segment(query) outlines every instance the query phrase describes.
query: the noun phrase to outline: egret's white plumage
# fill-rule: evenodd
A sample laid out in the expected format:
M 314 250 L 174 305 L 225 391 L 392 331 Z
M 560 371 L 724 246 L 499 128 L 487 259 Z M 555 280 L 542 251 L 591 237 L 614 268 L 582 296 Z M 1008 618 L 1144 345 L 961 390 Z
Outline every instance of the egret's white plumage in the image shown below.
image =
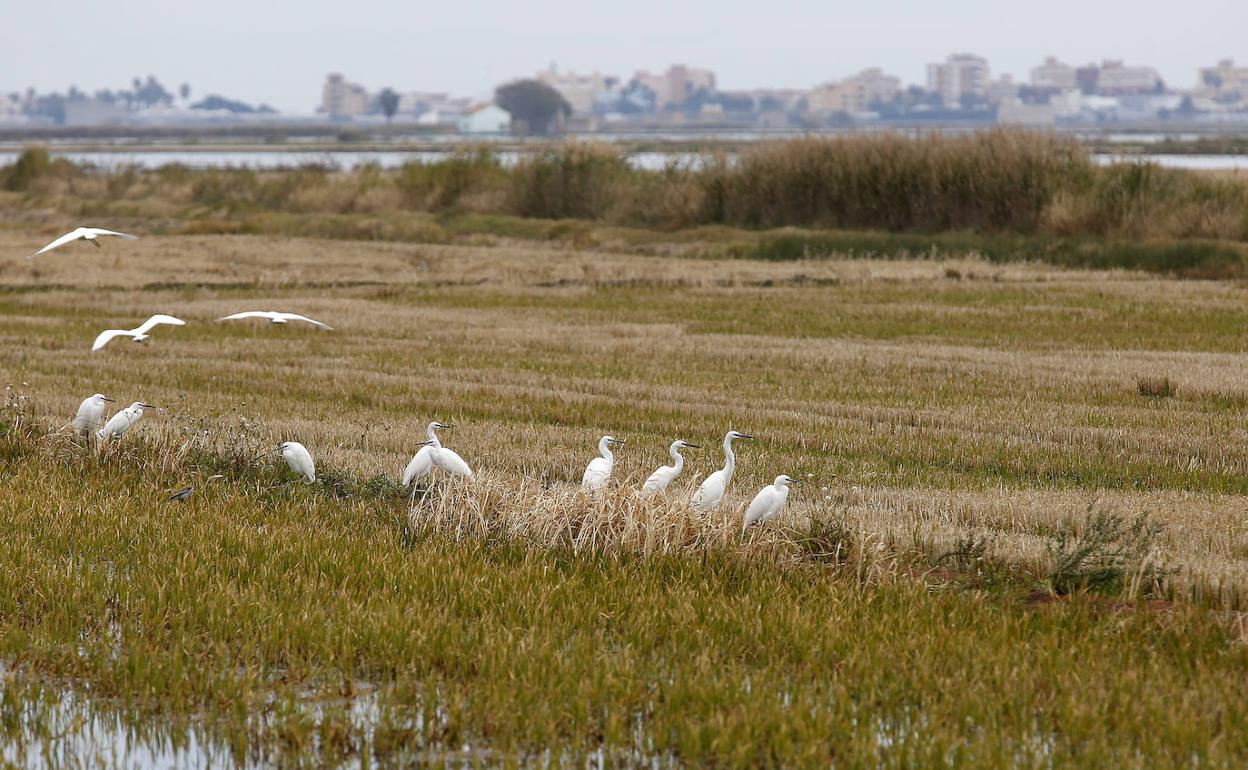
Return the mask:
M 99 393 L 97 393 L 82 401 L 72 422 L 73 429 L 78 436 L 86 437 L 100 428 L 107 403 L 115 401 Z
M 163 324 L 180 326 L 185 325 L 184 321 L 172 316 L 163 314 L 157 314 L 152 316 L 137 328 L 128 330 L 120 330 L 112 329 L 101 332 L 95 339 L 92 346 L 92 352 L 98 351 L 114 338 L 118 336 L 129 336 L 136 342 L 143 342 L 149 338 L 149 332 L 157 326 Z
M 581 488 L 587 492 L 604 488 L 610 479 L 614 463 L 614 456 L 610 448 L 614 445 L 624 444 L 624 440 L 617 439 L 608 435 L 602 437 L 598 444 L 599 456 L 590 461 L 585 470 L 582 479 Z
M 290 470 L 300 476 L 307 485 L 315 482 L 315 465 L 311 455 L 304 445 L 298 442 L 284 442 L 279 449 Z
M 271 324 L 285 324 L 291 321 L 303 321 L 331 331 L 333 327 L 327 324 L 299 314 L 275 311 L 244 311 L 216 319 L 222 321 L 256 318 L 264 318 L 269 320 Z
M 735 454 L 732 448 L 732 441 L 739 439 L 750 439 L 754 437 L 735 431 L 728 431 L 723 441 L 723 449 L 725 457 L 725 464 L 723 468 L 710 474 L 702 483 L 693 495 L 691 502 L 693 509 L 700 511 L 707 511 L 716 508 L 722 500 L 735 470 Z
M 102 236 L 116 237 L 129 240 L 137 239 L 137 236 L 100 228 L 88 227 L 80 227 L 54 240 L 29 257 L 29 259 L 62 246 L 76 240 L 85 240 L 99 247 L 98 238 Z
M 432 451 L 430 446 L 431 442 L 421 442 L 421 447 L 411 459 L 405 468 L 400 483 L 405 487 L 409 484 L 422 478 L 429 473 L 432 467 Z
M 443 447 L 435 431 L 452 429 L 453 426 L 434 421 L 427 426 L 426 433 L 427 440 L 420 445 L 421 449 L 412 457 L 404 471 L 401 481 L 402 485 L 406 486 L 428 474 L 434 466 L 454 476 L 472 478 L 474 474 L 465 460 L 453 450 Z
M 772 484 L 765 487 L 759 491 L 750 504 L 745 515 L 743 529 L 756 524 L 763 524 L 775 517 L 782 509 L 786 503 L 789 495 L 789 485 L 797 481 L 783 474 L 776 477 Z
M 673 465 L 660 467 L 649 476 L 644 483 L 642 489 L 643 495 L 649 496 L 664 492 L 669 485 L 683 470 L 684 459 L 679 450 L 683 448 L 701 448 L 697 445 L 681 440 L 676 440 L 669 446 L 669 454 L 673 461 Z
M 102 441 L 111 438 L 118 438 L 122 436 L 142 418 L 145 409 L 156 407 L 142 402 L 134 402 L 132 405 L 114 414 L 103 427 L 97 433 L 97 438 Z

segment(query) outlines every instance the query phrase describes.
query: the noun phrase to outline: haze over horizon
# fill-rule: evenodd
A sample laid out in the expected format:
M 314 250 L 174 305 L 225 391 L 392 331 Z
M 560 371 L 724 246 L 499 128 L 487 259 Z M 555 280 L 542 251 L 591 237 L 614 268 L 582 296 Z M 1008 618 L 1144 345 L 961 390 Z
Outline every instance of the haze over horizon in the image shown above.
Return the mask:
M 300 114 L 314 111 L 326 73 L 336 70 L 371 89 L 439 91 L 486 97 L 502 81 L 530 75 L 554 62 L 562 69 L 631 76 L 636 69 L 662 70 L 674 62 L 714 69 L 721 89 L 811 87 L 877 65 L 909 84 L 925 82 L 926 64 L 963 50 L 987 57 L 994 76 L 1007 72 L 1022 80 L 1048 54 L 1077 65 L 1109 58 L 1156 67 L 1170 87 L 1191 88 L 1198 68 L 1229 57 L 1248 61 L 1248 3 L 1193 0 L 1180 8 L 1160 0 L 1092 2 L 1055 0 L 1039 11 L 1035 4 L 961 0 L 938 5 L 888 0 L 871 4 L 782 0 L 765 4 L 695 0 L 676 6 L 653 0 L 630 3 L 627 14 L 569 0 L 543 0 L 524 6 L 494 0 L 426 8 L 363 0 L 349 6 L 318 0 L 261 3 L 218 0 L 207 18 L 202 9 L 142 0 L 127 3 L 124 14 L 108 4 L 69 0 L 61 3 L 19 4 L 5 11 L 10 37 L 0 51 L 0 91 L 64 91 L 73 84 L 84 91 L 127 88 L 134 76 L 156 75 L 170 89 L 189 82 L 193 99 L 215 93 Z

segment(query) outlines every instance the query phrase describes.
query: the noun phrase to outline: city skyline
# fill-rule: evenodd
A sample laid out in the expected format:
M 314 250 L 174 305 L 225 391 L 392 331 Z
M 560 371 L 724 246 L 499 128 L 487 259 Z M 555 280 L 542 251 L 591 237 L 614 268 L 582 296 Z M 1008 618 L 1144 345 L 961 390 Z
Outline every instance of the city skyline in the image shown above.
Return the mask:
M 371 88 L 443 91 L 484 98 L 501 82 L 531 75 L 555 62 L 563 70 L 630 76 L 638 69 L 659 69 L 674 61 L 715 70 L 721 89 L 810 88 L 877 65 L 907 84 L 924 84 L 927 65 L 954 52 L 969 51 L 989 60 L 993 75 L 1010 74 L 1020 81 L 1049 54 L 1076 65 L 1110 59 L 1155 67 L 1172 88 L 1194 87 L 1198 68 L 1223 58 L 1248 59 L 1238 30 L 1248 27 L 1248 8 L 1201 0 L 1186 4 L 1181 15 L 1161 2 L 1109 3 L 1091 7 L 1063 0 L 1012 15 L 999 4 L 969 0 L 937 7 L 891 1 L 866 7 L 781 1 L 762 9 L 743 4 L 696 2 L 673 8 L 648 0 L 632 4 L 626 18 L 590 6 L 558 0 L 520 9 L 497 1 L 417 10 L 369 0 L 354 4 L 352 16 L 340 17 L 340 6 L 319 2 L 252 5 L 222 0 L 209 20 L 147 0 L 138 0 L 120 20 L 107 8 L 79 1 L 52 7 L 23 4 L 8 14 L 12 29 L 58 29 L 57 36 L 16 35 L 0 51 L 0 90 L 64 91 L 72 84 L 87 92 L 127 85 L 133 77 L 154 74 L 171 84 L 190 83 L 197 98 L 214 92 L 255 103 L 268 103 L 289 114 L 308 114 L 315 110 L 325 72 L 340 71 Z M 220 64 L 227 49 L 231 64 Z

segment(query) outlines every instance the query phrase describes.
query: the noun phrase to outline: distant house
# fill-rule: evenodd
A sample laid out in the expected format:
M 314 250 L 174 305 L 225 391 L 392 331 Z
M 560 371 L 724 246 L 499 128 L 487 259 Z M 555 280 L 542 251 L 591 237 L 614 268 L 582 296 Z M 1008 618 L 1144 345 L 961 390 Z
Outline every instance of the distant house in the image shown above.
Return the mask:
M 510 114 L 497 105 L 491 102 L 478 105 L 467 110 L 458 122 L 459 133 L 470 134 L 495 134 L 506 133 L 510 130 L 511 120 Z

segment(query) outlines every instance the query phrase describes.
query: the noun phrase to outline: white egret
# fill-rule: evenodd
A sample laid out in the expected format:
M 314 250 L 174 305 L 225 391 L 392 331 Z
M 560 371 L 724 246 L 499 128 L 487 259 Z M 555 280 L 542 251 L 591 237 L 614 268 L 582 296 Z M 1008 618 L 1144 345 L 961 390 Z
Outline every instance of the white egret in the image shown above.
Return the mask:
M 137 236 L 100 228 L 88 227 L 79 227 L 74 230 L 54 240 L 27 258 L 31 259 L 39 255 L 76 240 L 84 240 L 100 247 L 98 240 L 99 236 L 106 236 L 117 237 L 128 240 L 135 240 Z
M 304 445 L 298 442 L 285 442 L 280 445 L 279 450 L 291 471 L 302 477 L 305 484 L 315 483 L 315 465 L 311 455 Z
M 716 508 L 721 502 L 735 470 L 735 454 L 732 448 L 733 441 L 738 439 L 749 440 L 754 437 L 733 430 L 727 433 L 723 441 L 723 449 L 725 457 L 725 464 L 723 468 L 710 474 L 702 483 L 693 495 L 691 502 L 693 508 L 698 511 L 708 511 Z
M 99 393 L 92 396 L 82 401 L 72 422 L 73 429 L 78 436 L 85 437 L 98 430 L 102 422 L 107 403 L 116 401 Z
M 626 441 L 607 435 L 601 438 L 598 444 L 600 456 L 591 460 L 584 472 L 581 484 L 582 491 L 591 491 L 604 488 L 610 479 L 614 463 L 614 456 L 609 447 L 622 444 Z
M 253 318 L 267 318 L 271 324 L 286 324 L 290 321 L 303 321 L 330 331 L 334 328 L 324 323 L 299 314 L 274 311 L 244 311 L 216 319 L 219 321 L 223 321 Z
M 134 402 L 132 405 L 114 414 L 108 421 L 97 433 L 97 438 L 102 441 L 111 438 L 118 438 L 122 436 L 142 418 L 145 409 L 155 409 L 155 406 L 141 402 Z
M 463 458 L 454 451 L 442 446 L 435 430 L 451 430 L 454 426 L 434 421 L 427 426 L 426 432 L 427 440 L 418 445 L 422 448 L 412 457 L 404 471 L 401 482 L 405 486 L 425 476 L 435 466 L 453 476 L 473 478 L 473 472 Z
M 660 467 L 651 474 L 643 484 L 642 490 L 643 496 L 651 496 L 665 491 L 668 486 L 683 470 L 684 459 L 679 450 L 683 448 L 700 448 L 700 446 L 678 439 L 669 446 L 669 454 L 673 461 L 673 465 Z
M 147 319 L 142 325 L 130 330 L 120 330 L 112 329 L 103 331 L 96 337 L 92 347 L 92 352 L 98 351 L 114 338 L 118 336 L 129 336 L 136 342 L 144 342 L 150 337 L 148 333 L 157 326 L 163 324 L 180 326 L 185 325 L 184 321 L 169 315 L 161 314 L 156 314 Z
M 799 481 L 783 474 L 776 477 L 772 484 L 765 487 L 757 493 L 749 506 L 745 515 L 743 530 L 755 524 L 763 524 L 775 517 L 782 509 L 786 503 L 789 495 L 789 485 Z

